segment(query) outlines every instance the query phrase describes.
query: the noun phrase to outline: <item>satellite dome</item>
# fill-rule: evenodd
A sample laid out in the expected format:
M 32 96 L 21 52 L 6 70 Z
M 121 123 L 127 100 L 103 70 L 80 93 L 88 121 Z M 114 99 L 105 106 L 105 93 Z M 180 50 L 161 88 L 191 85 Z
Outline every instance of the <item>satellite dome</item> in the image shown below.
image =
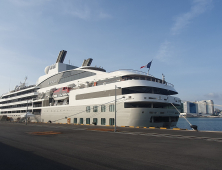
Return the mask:
M 47 66 L 45 69 L 45 74 L 48 74 L 50 66 Z

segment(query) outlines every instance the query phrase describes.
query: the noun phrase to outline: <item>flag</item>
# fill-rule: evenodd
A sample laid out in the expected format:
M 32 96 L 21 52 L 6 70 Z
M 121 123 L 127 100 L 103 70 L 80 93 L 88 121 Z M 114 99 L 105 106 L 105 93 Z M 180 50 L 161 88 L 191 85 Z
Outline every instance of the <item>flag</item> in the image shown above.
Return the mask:
M 146 65 L 141 67 L 140 69 L 143 68 L 149 68 L 150 69 L 152 61 L 150 62 Z

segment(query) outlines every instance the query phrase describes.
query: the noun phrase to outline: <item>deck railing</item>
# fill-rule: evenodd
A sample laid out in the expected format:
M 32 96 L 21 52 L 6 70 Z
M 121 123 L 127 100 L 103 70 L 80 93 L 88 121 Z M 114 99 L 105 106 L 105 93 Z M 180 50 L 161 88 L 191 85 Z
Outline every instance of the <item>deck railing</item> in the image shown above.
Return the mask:
M 150 74 L 148 76 L 146 72 L 138 71 L 140 70 L 126 69 L 120 69 L 118 70 L 117 71 L 130 71 L 137 74 L 145 75 L 149 77 L 155 78 L 156 80 L 160 80 L 161 82 L 160 81 L 161 84 L 165 84 L 169 86 L 174 87 L 174 85 L 165 81 L 163 82 L 165 83 L 162 83 L 162 80 L 154 77 L 154 76 Z M 111 71 L 113 72 L 109 72 L 109 73 L 116 72 L 116 71 Z M 159 83 L 158 81 L 155 82 Z M 151 81 L 149 80 L 148 80 L 146 81 Z
M 148 74 L 142 71 L 130 69 L 121 69 L 117 70 L 118 71 L 130 71 L 137 74 L 144 75 L 155 79 L 158 81 L 155 81 L 155 82 L 168 85 L 169 86 L 174 87 L 174 85 L 165 81 L 164 79 L 164 81 L 160 79 L 156 78 L 152 75 L 151 74 L 147 75 Z M 116 72 L 116 71 L 111 71 L 113 72 L 109 72 L 109 73 Z M 150 81 L 152 80 L 148 80 L 146 81 Z

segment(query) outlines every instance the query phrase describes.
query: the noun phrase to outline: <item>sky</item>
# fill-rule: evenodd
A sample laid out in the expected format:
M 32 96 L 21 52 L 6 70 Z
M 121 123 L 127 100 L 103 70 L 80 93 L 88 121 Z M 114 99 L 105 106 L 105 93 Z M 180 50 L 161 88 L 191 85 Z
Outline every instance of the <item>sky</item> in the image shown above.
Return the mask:
M 149 73 L 158 78 L 162 78 L 163 73 L 167 82 L 172 83 L 179 94 L 177 95 L 181 100 L 188 101 L 213 100 L 215 104 L 222 105 L 222 78 L 221 74 L 222 66 L 222 1 L 218 0 L 109 0 L 38 0 L 33 1 L 27 0 L 0 0 L 0 95 L 13 89 L 28 77 L 26 82 L 30 85 L 35 84 L 38 78 L 44 74 L 45 67 L 55 63 L 60 50 L 66 50 L 67 54 L 64 63 L 70 63 L 76 66 L 81 66 L 84 59 L 93 58 L 92 66 L 100 66 L 104 68 L 109 72 L 121 69 L 132 69 L 147 72 L 147 68 L 140 69 L 140 67 L 145 65 L 151 61 L 152 63 Z

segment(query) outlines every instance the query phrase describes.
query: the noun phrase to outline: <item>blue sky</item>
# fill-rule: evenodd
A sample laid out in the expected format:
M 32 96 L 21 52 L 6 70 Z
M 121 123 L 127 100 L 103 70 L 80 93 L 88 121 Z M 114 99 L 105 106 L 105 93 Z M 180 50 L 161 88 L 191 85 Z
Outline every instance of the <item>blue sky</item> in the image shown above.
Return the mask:
M 216 0 L 129 0 L 37 0 L 33 1 L 27 0 L 1 0 L 0 5 L 0 54 L 1 58 L 0 67 L 0 92 L 1 94 L 13 89 L 19 83 L 24 81 L 26 75 L 28 84 L 35 84 L 39 76 L 44 75 L 44 68 L 49 65 L 55 63 L 60 50 L 68 50 L 65 63 L 71 61 L 72 65 L 81 66 L 83 60 L 89 58 L 94 58 L 92 65 L 101 66 L 109 72 L 120 69 L 131 69 L 140 70 L 140 67 L 153 60 L 150 72 L 155 77 L 161 78 L 162 72 L 166 77 L 166 81 L 174 84 L 175 88 L 179 93 L 178 97 L 184 100 L 194 101 L 197 100 L 214 100 L 215 104 L 222 105 L 222 82 L 221 78 L 222 60 L 222 0 Z M 142 71 L 147 72 L 147 69 L 141 69 Z

